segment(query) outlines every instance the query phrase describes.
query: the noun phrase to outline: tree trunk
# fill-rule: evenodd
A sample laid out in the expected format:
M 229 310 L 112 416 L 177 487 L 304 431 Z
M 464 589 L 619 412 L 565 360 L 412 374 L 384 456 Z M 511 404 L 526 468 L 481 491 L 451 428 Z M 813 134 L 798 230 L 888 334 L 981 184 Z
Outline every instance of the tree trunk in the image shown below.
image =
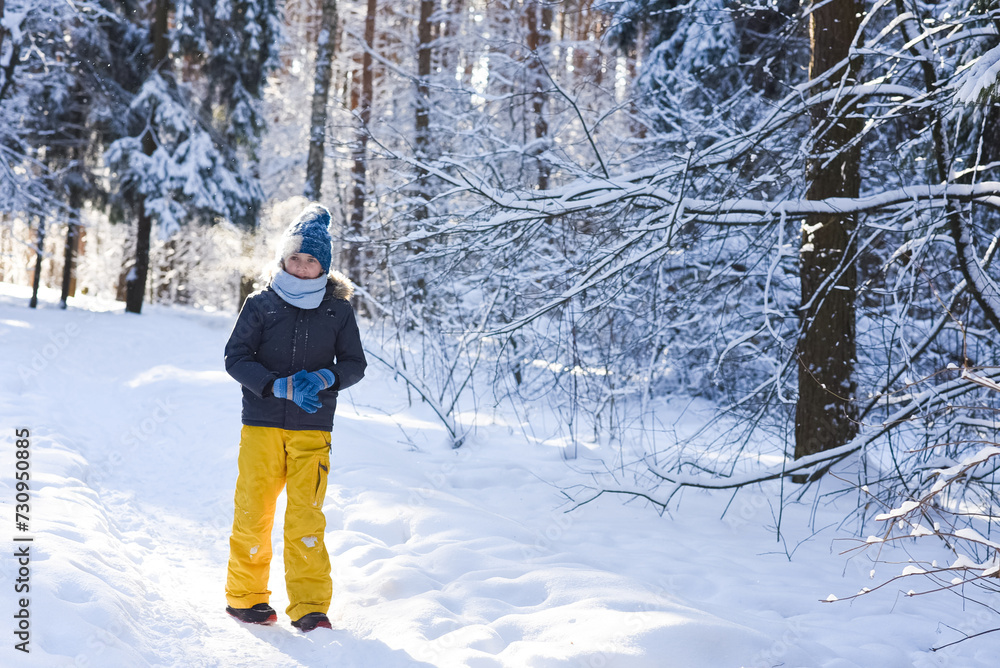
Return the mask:
M 528 30 L 527 45 L 531 52 L 531 60 L 528 67 L 528 88 L 531 96 L 534 121 L 534 139 L 538 142 L 536 150 L 540 153 L 543 147 L 541 143 L 548 135 L 547 111 L 548 97 L 544 91 L 548 88 L 545 70 L 547 48 L 551 41 L 551 31 L 553 15 L 551 5 L 547 2 L 541 3 L 533 2 L 526 7 L 527 26 Z M 541 156 L 535 159 L 537 171 L 537 181 L 539 189 L 544 190 L 548 188 L 550 171 L 548 165 Z
M 950 232 L 954 241 L 959 268 L 970 294 L 983 311 L 985 316 L 994 329 L 1000 331 L 1000 288 L 985 271 L 979 260 L 973 227 L 963 220 L 961 206 L 949 200 L 945 208 Z M 953 150 L 944 131 L 946 123 L 937 112 L 935 106 L 930 106 L 926 125 L 931 131 L 938 182 L 949 181 Z M 982 111 L 986 115 L 980 128 L 981 133 L 978 144 L 983 149 L 978 164 L 992 165 L 1000 156 L 1000 148 L 997 143 L 1000 139 L 1000 114 L 994 104 Z M 930 94 L 938 88 L 938 81 L 934 66 L 917 47 L 919 40 L 914 40 L 906 22 L 901 22 L 900 27 L 906 41 L 910 45 L 910 52 L 921 64 L 925 90 Z M 975 172 L 970 171 L 956 180 L 961 183 L 972 184 Z M 906 10 L 902 3 L 897 0 L 897 9 L 902 15 Z M 989 47 L 997 45 L 994 40 Z
M 353 154 L 353 192 L 345 261 L 348 276 L 355 284 L 360 285 L 362 281 L 363 255 L 363 246 L 366 237 L 364 226 L 367 186 L 367 146 L 373 94 L 373 61 L 371 53 L 374 43 L 377 0 L 367 0 L 367 10 L 364 35 L 365 47 L 361 63 L 361 80 L 356 109 L 356 114 L 359 122 Z
M 7 31 L 3 24 L 4 23 L 0 23 L 0 53 L 2 53 L 2 49 L 5 36 Z M 0 0 L 0 17 L 3 17 L 4 13 L 5 4 L 5 0 Z
M 574 25 L 573 38 L 576 44 L 574 48 L 573 71 L 574 80 L 587 82 L 592 81 L 599 84 L 601 66 L 600 49 L 600 38 L 592 35 L 592 23 L 594 19 L 592 4 L 593 0 L 583 0 L 572 17 Z
M 949 227 L 955 246 L 959 269 L 974 300 L 982 310 L 988 322 L 996 331 L 1000 332 L 1000 287 L 986 271 L 982 263 L 977 249 L 975 229 L 979 226 L 972 220 L 973 210 L 972 206 L 963 211 L 959 205 L 950 202 L 947 211 Z M 1000 112 L 995 105 L 991 105 L 981 111 L 985 116 L 979 126 L 978 145 L 982 147 L 982 155 L 976 160 L 979 165 L 994 165 L 1000 156 L 1000 148 L 997 144 L 1000 139 Z M 975 180 L 975 171 L 969 170 L 956 180 L 961 183 L 972 184 Z M 942 181 L 949 176 L 942 152 L 939 174 L 943 174 Z M 980 216 L 992 216 L 988 208 L 979 207 Z M 936 135 L 942 144 L 945 140 L 940 130 Z M 997 229 L 994 224 L 986 228 Z
M 2 71 L 3 76 L 0 80 L 0 102 L 4 99 L 7 93 L 11 88 L 14 69 L 20 60 L 19 54 L 20 44 L 14 41 L 11 45 L 11 50 L 9 59 Z M 2 54 L 3 44 L 9 32 L 0 22 L 0 52 Z M 4 16 L 5 0 L 0 0 L 0 17 Z
M 801 305 L 800 314 L 800 335 L 797 345 L 799 368 L 799 397 L 796 405 L 795 444 L 794 456 L 798 458 L 837 447 L 850 441 L 857 433 L 854 399 L 855 385 L 853 374 L 856 357 L 855 302 L 858 276 L 852 259 L 857 216 L 818 215 L 806 217 L 803 223 L 800 256 Z M 812 111 L 812 153 L 807 164 L 807 199 L 822 200 L 833 197 L 857 198 L 860 188 L 858 138 L 862 129 L 862 119 L 852 117 L 851 110 L 841 99 L 815 106 Z M 810 79 L 828 75 L 827 82 L 813 92 L 853 84 L 860 65 L 860 56 L 853 56 L 847 70 L 842 69 L 859 29 L 863 6 L 859 0 L 814 0 L 810 17 Z M 839 65 L 843 71 L 832 72 Z
M 335 0 L 322 0 L 321 26 L 317 39 L 317 54 L 310 122 L 309 148 L 307 160 L 304 195 L 308 200 L 317 201 L 321 199 L 323 174 L 323 166 L 325 155 L 325 137 L 327 117 L 327 104 L 333 69 L 333 60 L 336 44 L 337 5 Z
M 461 28 L 462 16 L 466 11 L 465 0 L 449 0 L 446 15 L 441 42 L 440 53 L 441 70 L 448 79 L 456 74 L 456 69 L 461 59 L 462 53 L 462 47 L 458 42 L 458 38 Z
M 80 235 L 80 227 L 77 210 L 73 209 L 69 220 L 64 252 L 64 260 L 62 282 L 62 290 L 60 300 L 60 308 L 66 309 L 68 298 L 75 295 L 74 266 L 76 253 Z
M 138 204 L 137 237 L 135 262 L 127 277 L 126 288 L 126 312 L 140 314 L 142 307 L 148 274 L 150 242 L 152 219 L 145 206 L 145 196 L 140 193 Z M 166 66 L 169 46 L 167 27 L 169 4 L 168 0 L 156 0 L 151 31 L 153 50 L 150 72 L 154 73 L 162 66 Z M 156 148 L 155 129 L 150 118 L 150 123 L 142 136 L 142 148 L 145 155 L 152 156 Z
M 143 304 L 148 276 L 150 243 L 152 224 L 152 218 L 146 211 L 144 200 L 140 200 L 137 224 L 137 233 L 135 261 L 126 278 L 125 305 L 126 312 L 140 314 Z M 146 143 L 145 138 L 143 144 L 145 150 Z
M 40 287 L 40 281 L 42 270 L 42 264 L 44 257 L 44 245 L 46 233 L 46 222 L 43 216 L 39 218 L 38 228 L 36 254 L 36 260 L 32 286 L 32 294 L 29 304 L 29 308 L 36 308 L 38 303 L 38 294 Z
M 418 27 L 418 52 L 415 115 L 415 133 L 414 142 L 417 161 L 425 162 L 430 158 L 430 83 L 432 56 L 432 19 L 435 9 L 435 0 L 421 0 Z M 418 168 L 416 187 L 416 196 L 425 201 L 431 199 L 427 189 L 426 170 Z M 415 219 L 422 220 L 428 216 L 427 206 L 418 206 L 415 212 Z
M 68 184 L 69 192 L 68 202 L 69 214 L 68 226 L 64 250 L 64 258 L 60 304 L 60 308 L 67 309 L 67 299 L 75 294 L 74 262 L 79 246 L 81 233 L 80 216 L 80 208 L 82 204 L 82 188 L 73 181 Z M 76 150 L 76 157 L 78 162 L 81 158 L 82 150 Z
M 633 136 L 639 139 L 646 139 L 649 126 L 644 119 L 637 101 L 638 96 L 634 94 L 638 77 L 638 63 L 642 53 L 645 53 L 647 37 L 644 27 L 640 26 L 637 32 L 634 46 L 625 56 L 625 69 L 627 74 L 626 79 L 631 90 L 627 96 L 629 100 L 629 118 L 630 128 Z M 617 71 L 614 76 L 615 88 L 617 84 Z M 618 70 L 616 62 L 613 70 Z
M 417 32 L 418 39 L 414 142 L 415 158 L 421 163 L 429 162 L 431 156 L 430 125 L 430 80 L 432 68 L 432 20 L 435 10 L 435 0 L 421 0 Z M 413 213 L 415 220 L 421 221 L 429 217 L 430 213 L 426 204 L 431 198 L 428 181 L 428 173 L 422 166 L 418 166 L 414 186 L 414 197 L 418 202 Z M 423 302 L 426 297 L 426 279 L 421 274 L 414 282 L 415 289 L 411 297 L 416 302 Z M 406 246 L 414 254 L 422 252 L 423 246 L 420 242 Z

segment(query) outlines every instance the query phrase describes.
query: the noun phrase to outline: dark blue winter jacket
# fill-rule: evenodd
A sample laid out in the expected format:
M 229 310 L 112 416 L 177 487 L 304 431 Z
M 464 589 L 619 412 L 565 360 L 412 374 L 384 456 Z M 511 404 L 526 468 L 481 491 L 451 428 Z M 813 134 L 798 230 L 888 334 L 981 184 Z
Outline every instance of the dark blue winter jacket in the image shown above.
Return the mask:
M 251 295 L 244 304 L 225 349 L 225 363 L 228 373 L 243 386 L 242 424 L 295 430 L 331 430 L 339 391 L 357 383 L 363 376 L 367 365 L 354 312 L 349 300 L 353 289 L 348 281 L 332 273 L 323 300 L 316 309 L 302 309 L 288 304 L 270 287 Z M 316 413 L 308 414 L 291 401 L 273 396 L 270 392 L 272 381 L 305 370 L 311 372 L 325 367 L 334 373 L 336 381 L 332 387 L 319 393 L 322 405 Z

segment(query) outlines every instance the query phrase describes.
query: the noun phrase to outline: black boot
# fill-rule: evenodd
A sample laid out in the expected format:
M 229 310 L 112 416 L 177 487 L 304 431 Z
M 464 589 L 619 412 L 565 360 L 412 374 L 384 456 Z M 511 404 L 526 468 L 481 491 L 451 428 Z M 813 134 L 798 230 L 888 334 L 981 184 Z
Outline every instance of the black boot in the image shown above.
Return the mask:
M 305 615 L 299 619 L 292 622 L 292 625 L 304 632 L 308 632 L 318 628 L 327 628 L 331 630 L 332 626 L 326 614 L 319 612 L 313 612 Z
M 267 625 L 273 624 L 278 619 L 275 611 L 268 603 L 261 603 L 255 605 L 250 608 L 235 608 L 227 605 L 226 612 L 231 616 L 244 623 L 249 623 Z

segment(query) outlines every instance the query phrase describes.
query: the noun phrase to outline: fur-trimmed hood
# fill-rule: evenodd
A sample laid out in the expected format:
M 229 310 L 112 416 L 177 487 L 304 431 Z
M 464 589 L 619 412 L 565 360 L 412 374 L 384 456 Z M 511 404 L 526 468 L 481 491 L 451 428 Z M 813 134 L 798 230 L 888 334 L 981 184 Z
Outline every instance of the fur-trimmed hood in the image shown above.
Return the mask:
M 349 301 L 352 297 L 355 289 L 353 283 L 344 275 L 338 271 L 331 269 L 327 276 L 328 280 L 328 286 L 333 286 L 333 292 L 332 296 L 337 299 L 344 299 Z

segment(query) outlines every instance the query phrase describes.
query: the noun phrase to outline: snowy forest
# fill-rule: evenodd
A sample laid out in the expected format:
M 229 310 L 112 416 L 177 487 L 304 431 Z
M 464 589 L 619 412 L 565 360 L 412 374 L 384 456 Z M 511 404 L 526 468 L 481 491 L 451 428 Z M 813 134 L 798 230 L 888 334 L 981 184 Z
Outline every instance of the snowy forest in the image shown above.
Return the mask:
M 0 282 L 61 290 L 63 306 L 79 294 L 116 299 L 140 318 L 144 305 L 160 304 L 235 314 L 274 255 L 274 242 L 305 201 L 321 201 L 334 213 L 335 264 L 353 281 L 369 359 L 404 380 L 411 402 L 430 406 L 458 450 L 469 435 L 461 414 L 504 407 L 526 417 L 535 437 L 559 444 L 569 465 L 594 443 L 618 453 L 589 488 L 566 490 L 576 508 L 608 495 L 645 504 L 652 523 L 690 488 L 745 490 L 765 481 L 783 480 L 774 506 L 832 495 L 856 499 L 843 523 L 868 544 L 909 541 L 918 562 L 922 544 L 946 545 L 954 560 L 906 571 L 916 591 L 950 590 L 996 613 L 1000 564 L 997 411 L 1000 407 L 1000 275 L 993 263 L 1000 241 L 1000 3 L 996 0 L 539 0 L 0 0 Z M 663 418 L 666 403 L 709 402 L 714 408 L 691 436 Z

